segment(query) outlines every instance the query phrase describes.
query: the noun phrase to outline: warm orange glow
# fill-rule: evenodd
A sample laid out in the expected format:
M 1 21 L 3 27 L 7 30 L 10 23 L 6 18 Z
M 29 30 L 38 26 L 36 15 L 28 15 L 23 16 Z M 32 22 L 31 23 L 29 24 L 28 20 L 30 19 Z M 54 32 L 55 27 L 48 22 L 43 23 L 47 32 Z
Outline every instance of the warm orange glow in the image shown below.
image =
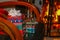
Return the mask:
M 58 21 L 58 16 L 60 16 L 60 10 L 59 8 L 56 12 L 56 20 L 54 21 Z
M 46 16 L 48 16 L 49 10 L 49 5 L 48 3 L 47 10 L 45 13 Z
M 60 5 L 58 7 L 60 10 Z
M 49 4 L 45 7 L 46 8 L 42 10 L 44 10 L 44 15 L 43 13 L 44 17 L 43 20 L 45 24 L 47 21 L 48 14 L 49 12 Z M 42 15 L 42 17 L 43 17 L 43 16 Z M 46 17 L 46 18 L 45 19 L 45 17 Z
M 46 3 L 48 3 L 48 0 L 46 0 Z
M 59 8 L 56 12 L 56 15 L 60 15 L 60 10 Z
M 55 5 L 58 3 L 54 2 Z

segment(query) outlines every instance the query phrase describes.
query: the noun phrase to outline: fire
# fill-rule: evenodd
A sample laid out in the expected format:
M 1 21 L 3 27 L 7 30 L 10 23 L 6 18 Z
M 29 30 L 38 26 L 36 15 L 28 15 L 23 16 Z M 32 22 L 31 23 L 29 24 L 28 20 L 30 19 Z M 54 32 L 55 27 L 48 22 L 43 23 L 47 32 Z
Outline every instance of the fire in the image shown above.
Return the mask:
M 56 12 L 57 14 L 55 15 L 60 15 L 60 10 L 59 8 Z
M 58 21 L 58 16 L 60 16 L 60 10 L 59 8 L 56 12 L 56 21 Z
M 47 21 L 47 19 L 49 11 L 49 3 L 44 10 L 45 10 L 44 13 L 44 17 L 43 20 L 45 24 Z
M 54 7 L 53 11 L 55 12 L 53 13 L 52 14 L 53 19 L 52 22 L 58 22 L 58 16 L 60 16 L 60 5 L 57 5 L 57 2 L 55 0 L 54 5 L 57 7 Z M 49 0 L 46 0 L 46 3 L 47 3 L 45 7 L 43 9 L 43 13 L 44 17 L 43 15 L 43 21 L 46 22 L 47 22 L 47 18 L 49 14 L 49 6 L 49 2 L 48 1 Z
M 48 3 L 47 10 L 45 13 L 47 17 L 48 16 L 49 10 L 49 5 Z

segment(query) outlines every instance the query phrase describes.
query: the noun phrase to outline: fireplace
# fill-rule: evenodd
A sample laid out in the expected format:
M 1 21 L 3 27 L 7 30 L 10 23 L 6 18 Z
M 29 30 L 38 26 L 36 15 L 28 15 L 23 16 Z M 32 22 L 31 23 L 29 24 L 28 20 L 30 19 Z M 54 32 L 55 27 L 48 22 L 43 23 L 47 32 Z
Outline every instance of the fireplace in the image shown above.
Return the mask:
M 44 0 L 43 4 L 41 17 L 45 24 L 45 35 L 48 36 L 60 36 L 59 32 L 60 33 L 59 29 L 60 31 L 60 0 Z

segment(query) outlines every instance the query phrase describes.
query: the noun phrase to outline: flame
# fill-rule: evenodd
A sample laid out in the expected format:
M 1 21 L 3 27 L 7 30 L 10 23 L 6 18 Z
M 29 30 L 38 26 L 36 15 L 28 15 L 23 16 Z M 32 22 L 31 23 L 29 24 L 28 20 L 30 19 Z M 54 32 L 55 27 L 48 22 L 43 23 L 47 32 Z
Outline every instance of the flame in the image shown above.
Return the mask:
M 57 2 L 54 3 L 56 3 L 55 7 L 56 5 L 56 12 L 55 10 L 56 16 L 56 17 L 55 21 L 58 22 L 58 16 L 60 16 L 60 5 L 57 5 Z
M 47 10 L 45 11 L 45 15 L 48 16 L 49 10 L 49 5 L 48 3 Z
M 44 23 L 48 22 L 47 21 L 47 18 L 49 11 L 49 3 L 44 10 L 45 10 L 44 13 L 44 17 L 47 17 L 45 18 L 43 18 Z
M 60 10 L 59 8 L 56 12 L 57 14 L 55 15 L 60 15 Z
M 58 21 L 58 16 L 60 16 L 60 10 L 59 8 L 56 12 L 56 21 Z

